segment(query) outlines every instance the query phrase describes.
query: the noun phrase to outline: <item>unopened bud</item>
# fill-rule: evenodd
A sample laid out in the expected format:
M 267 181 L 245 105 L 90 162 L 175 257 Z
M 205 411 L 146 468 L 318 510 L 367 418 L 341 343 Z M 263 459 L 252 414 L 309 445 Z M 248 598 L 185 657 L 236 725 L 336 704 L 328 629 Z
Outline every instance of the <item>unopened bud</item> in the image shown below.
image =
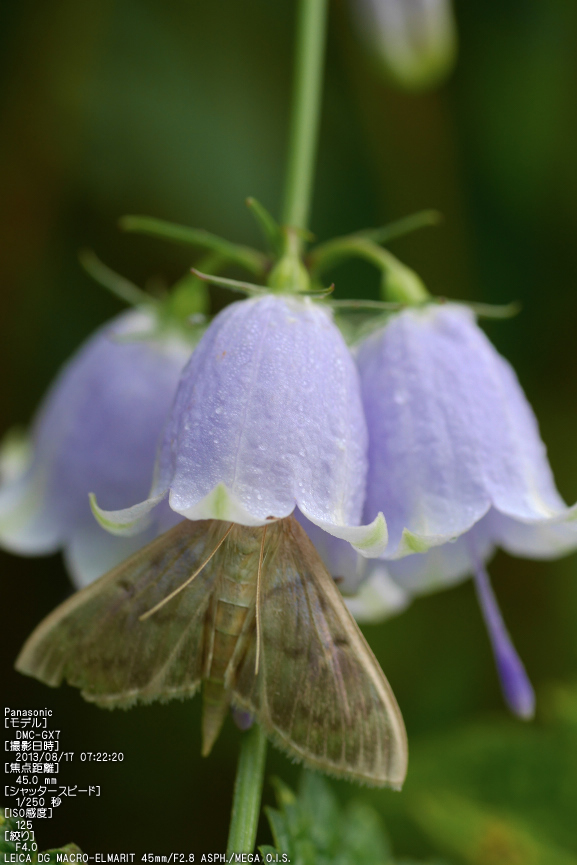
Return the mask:
M 451 0 L 353 0 L 353 7 L 361 35 L 372 53 L 376 62 L 391 80 L 403 88 L 410 90 L 424 90 L 438 85 L 452 71 L 457 51 L 457 35 Z

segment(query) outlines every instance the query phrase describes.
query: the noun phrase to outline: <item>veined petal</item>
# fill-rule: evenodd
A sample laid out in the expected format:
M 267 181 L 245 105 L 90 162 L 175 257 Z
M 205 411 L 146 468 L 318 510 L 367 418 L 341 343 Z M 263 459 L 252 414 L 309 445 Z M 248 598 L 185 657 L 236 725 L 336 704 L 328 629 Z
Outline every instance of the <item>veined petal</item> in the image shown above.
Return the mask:
M 528 523 L 570 521 L 575 511 L 567 509 L 556 489 L 534 415 L 510 366 L 496 351 L 478 327 L 470 309 L 450 304 L 408 309 L 392 317 L 384 329 L 368 337 L 357 353 L 369 436 L 369 465 L 365 521 L 381 510 L 388 521 L 390 540 L 386 558 L 395 558 L 449 542 L 470 529 L 492 509 L 514 520 Z
M 156 329 L 156 320 L 152 312 L 134 310 L 119 316 L 96 333 L 65 366 L 49 391 L 36 418 L 31 437 L 31 459 L 17 471 L 5 472 L 0 492 L 0 544 L 14 552 L 36 556 L 71 547 L 67 560 L 73 563 L 73 575 L 82 583 L 94 572 L 92 543 L 79 540 L 90 538 L 92 526 L 100 532 L 102 544 L 110 547 L 105 556 L 109 560 L 122 558 L 125 547 L 98 528 L 90 509 L 87 493 L 94 491 L 102 507 L 119 509 L 143 497 L 149 489 L 158 441 L 172 401 L 180 372 L 192 350 L 175 334 L 167 333 L 157 338 L 142 338 Z
M 171 509 L 190 519 L 218 518 L 255 526 L 288 516 L 297 507 L 316 525 L 351 542 L 366 555 L 379 555 L 386 543 L 386 524 L 379 514 L 366 526 L 359 526 L 365 489 L 367 437 L 356 366 L 329 312 L 307 298 L 269 295 L 232 304 L 217 316 L 201 340 L 182 375 L 173 408 L 163 436 L 152 494 L 153 499 L 169 488 Z M 150 508 L 152 499 L 138 511 L 113 516 L 116 522 L 131 523 Z

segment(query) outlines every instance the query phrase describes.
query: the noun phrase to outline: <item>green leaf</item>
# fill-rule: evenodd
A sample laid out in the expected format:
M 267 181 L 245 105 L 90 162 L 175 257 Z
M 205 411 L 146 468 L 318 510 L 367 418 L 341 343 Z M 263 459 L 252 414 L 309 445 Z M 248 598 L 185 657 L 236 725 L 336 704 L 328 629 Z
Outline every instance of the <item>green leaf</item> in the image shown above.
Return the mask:
M 412 742 L 410 771 L 402 796 L 395 801 L 369 796 L 373 804 L 379 802 L 380 809 L 392 830 L 401 832 L 401 837 L 425 837 L 432 848 L 467 865 L 577 865 L 577 822 L 575 818 L 577 789 L 577 685 L 554 686 L 539 698 L 540 717 L 533 724 L 524 724 L 504 718 L 487 720 Z
M 405 860 L 400 860 L 392 856 L 388 840 L 384 832 L 377 812 L 367 802 L 355 799 L 342 808 L 326 779 L 317 773 L 303 772 L 297 795 L 278 779 L 274 780 L 278 809 L 266 808 L 266 812 L 274 839 L 274 846 L 260 847 L 261 854 L 286 855 L 293 865 L 411 865 Z

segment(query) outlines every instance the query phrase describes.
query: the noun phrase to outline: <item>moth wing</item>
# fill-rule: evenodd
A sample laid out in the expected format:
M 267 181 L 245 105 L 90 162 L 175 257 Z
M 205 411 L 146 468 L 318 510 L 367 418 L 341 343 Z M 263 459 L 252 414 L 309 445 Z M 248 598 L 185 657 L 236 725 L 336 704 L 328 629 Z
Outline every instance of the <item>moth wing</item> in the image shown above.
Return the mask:
M 111 571 L 63 603 L 36 628 L 23 647 L 15 665 L 19 672 L 35 677 L 50 686 L 57 686 L 64 680 L 81 689 L 84 698 L 105 707 L 128 707 L 137 702 L 148 702 L 192 695 L 198 687 L 202 672 L 205 616 L 216 577 L 210 562 L 186 588 L 143 622 L 139 618 L 185 582 L 208 557 L 222 536 L 226 523 L 184 520 Z
M 310 766 L 335 775 L 371 784 L 400 788 L 406 774 L 408 754 L 406 734 L 401 714 L 388 682 L 335 585 L 303 529 L 292 519 L 283 521 L 277 548 L 271 550 L 263 565 L 260 595 L 260 618 L 261 644 L 258 670 L 256 674 L 256 623 L 254 615 L 247 625 L 244 642 L 229 668 L 227 685 L 232 690 L 234 702 L 254 714 L 264 729 L 281 748 Z

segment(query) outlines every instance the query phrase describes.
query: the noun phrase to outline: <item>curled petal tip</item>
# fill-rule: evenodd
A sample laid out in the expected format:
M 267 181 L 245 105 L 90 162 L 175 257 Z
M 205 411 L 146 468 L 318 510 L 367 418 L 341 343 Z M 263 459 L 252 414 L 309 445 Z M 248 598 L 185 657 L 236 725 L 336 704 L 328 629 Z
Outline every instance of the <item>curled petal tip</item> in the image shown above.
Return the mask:
M 381 556 L 388 544 L 388 529 L 383 513 L 379 512 L 376 518 L 369 524 L 358 526 L 345 525 L 318 519 L 312 515 L 309 511 L 301 506 L 300 509 L 306 518 L 317 526 L 333 536 L 349 542 L 358 553 L 367 558 L 375 558 Z
M 150 512 L 165 496 L 166 492 L 161 493 L 131 507 L 119 510 L 105 510 L 99 507 L 94 493 L 89 494 L 90 506 L 93 514 L 101 527 L 110 533 L 119 536 L 132 536 L 138 534 L 146 529 L 150 523 Z

